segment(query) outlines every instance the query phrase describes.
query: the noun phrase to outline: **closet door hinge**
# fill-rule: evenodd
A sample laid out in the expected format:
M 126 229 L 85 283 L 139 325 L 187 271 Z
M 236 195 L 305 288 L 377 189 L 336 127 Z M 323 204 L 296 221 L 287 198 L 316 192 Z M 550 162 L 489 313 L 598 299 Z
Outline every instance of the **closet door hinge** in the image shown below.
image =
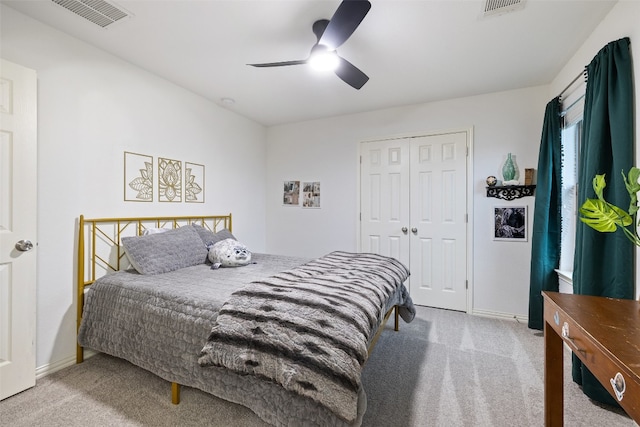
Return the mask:
M 465 289 L 469 290 L 468 289 L 468 280 L 465 280 Z

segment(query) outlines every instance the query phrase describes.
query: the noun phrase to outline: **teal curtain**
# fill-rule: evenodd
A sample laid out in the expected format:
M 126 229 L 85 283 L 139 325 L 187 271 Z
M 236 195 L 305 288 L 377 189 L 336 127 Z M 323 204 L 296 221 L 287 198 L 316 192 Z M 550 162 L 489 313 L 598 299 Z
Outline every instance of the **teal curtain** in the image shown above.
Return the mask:
M 543 326 L 543 302 L 541 291 L 545 290 L 558 291 L 559 285 L 558 277 L 554 270 L 559 266 L 560 253 L 561 217 L 560 209 L 561 205 L 561 104 L 558 96 L 547 104 L 545 112 L 538 162 L 537 182 L 532 231 L 532 246 L 528 324 L 529 328 L 542 330 Z
M 607 185 L 604 194 L 606 200 L 625 209 L 629 206 L 630 200 L 620 172 L 627 173 L 633 163 L 634 129 L 634 109 L 632 68 L 629 37 L 606 44 L 587 67 L 587 82 L 583 122 L 583 142 L 580 153 L 578 176 L 578 206 L 582 205 L 586 199 L 595 197 L 591 181 L 596 174 L 606 174 Z M 577 221 L 573 279 L 574 293 L 578 294 L 630 299 L 634 298 L 634 246 L 620 231 L 613 233 L 600 233 Z M 584 393 L 592 399 L 605 403 L 617 405 L 615 401 L 574 355 L 573 360 L 573 380 L 582 386 Z

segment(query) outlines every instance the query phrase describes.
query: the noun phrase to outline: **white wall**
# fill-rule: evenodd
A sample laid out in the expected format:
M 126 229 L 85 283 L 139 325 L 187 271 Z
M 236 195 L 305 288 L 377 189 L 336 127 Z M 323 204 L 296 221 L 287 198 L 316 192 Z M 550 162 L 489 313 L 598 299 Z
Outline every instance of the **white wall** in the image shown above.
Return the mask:
M 234 213 L 234 232 L 251 248 L 263 251 L 265 244 L 265 129 L 196 95 L 23 15 L 3 5 L 1 9 L 1 54 L 5 59 L 36 70 L 38 78 L 38 259 L 37 284 L 37 366 L 42 370 L 66 363 L 75 356 L 75 258 L 76 222 L 80 213 L 90 217 Z M 157 156 L 205 164 L 205 204 L 157 202 L 147 203 L 123 201 L 123 151 L 152 155 L 157 163 Z
M 500 201 L 485 198 L 484 180 L 487 175 L 497 175 L 506 152 L 516 154 L 520 168 L 536 167 L 544 105 L 580 71 L 605 43 L 627 35 L 631 37 L 636 76 L 640 75 L 640 25 L 640 3 L 621 0 L 550 85 L 276 127 L 267 130 L 157 77 L 14 11 L 0 4 L 0 52 L 3 58 L 37 70 L 38 78 L 39 165 L 38 170 L 38 316 L 37 365 L 43 369 L 73 360 L 75 348 L 75 223 L 79 214 L 94 216 L 221 213 L 233 212 L 235 233 L 254 250 L 314 257 L 335 249 L 352 250 L 357 249 L 358 175 L 358 141 L 447 130 L 474 129 L 473 156 L 473 269 L 471 279 L 474 312 L 523 317 L 527 316 L 530 243 L 503 243 L 490 240 L 491 208 Z M 122 202 L 122 166 L 124 150 L 206 164 L 206 201 L 203 205 Z M 282 204 L 282 181 L 294 179 L 322 181 L 322 209 L 283 208 Z M 518 201 L 533 209 L 533 197 Z M 636 132 L 640 132 L 640 117 L 637 113 Z
M 545 105 L 549 101 L 547 85 L 511 91 L 391 109 L 268 128 L 267 252 L 315 257 L 336 249 L 356 251 L 358 247 L 357 236 L 359 205 L 358 175 L 359 171 L 358 142 L 397 136 L 473 128 L 473 174 L 472 178 L 473 206 L 469 208 L 473 223 L 473 270 L 470 278 L 473 291 L 473 312 L 523 318 L 527 316 L 531 243 L 494 242 L 491 236 L 492 206 L 508 204 L 529 206 L 531 222 L 534 198 L 529 197 L 506 203 L 486 196 L 485 179 L 488 175 L 500 176 L 501 166 L 508 152 L 515 154 L 522 176 L 525 168 L 536 168 Z M 321 209 L 302 209 L 282 205 L 282 185 L 285 180 L 321 181 Z
M 640 165 L 640 150 L 636 147 L 640 137 L 640 108 L 638 107 L 640 99 L 640 1 L 620 0 L 574 55 L 553 81 L 550 86 L 550 96 L 557 96 L 585 66 L 589 64 L 595 55 L 608 43 L 624 37 L 630 37 L 631 42 L 630 47 L 633 60 L 633 71 L 635 83 L 635 141 L 636 145 L 635 156 L 635 166 Z M 640 286 L 637 285 L 640 281 L 640 265 L 636 256 L 636 297 L 640 299 Z
M 358 203 L 358 141 L 455 129 L 474 128 L 473 177 L 473 269 L 472 273 L 473 303 L 472 311 L 476 313 L 527 317 L 530 257 L 531 244 L 494 242 L 489 235 L 489 217 L 492 206 L 501 202 L 485 197 L 484 178 L 491 174 L 499 176 L 501 163 L 507 152 L 512 151 L 517 157 L 520 168 L 531 167 L 536 168 L 544 108 L 547 102 L 559 94 L 604 45 L 623 36 L 630 36 L 635 76 L 640 75 L 640 2 L 620 0 L 549 86 L 459 99 L 274 127 L 268 130 L 267 248 L 269 252 L 316 256 L 333 249 L 356 250 Z M 322 181 L 322 209 L 308 210 L 282 206 L 282 181 L 295 179 Z M 640 133 L 640 112 L 636 106 L 636 142 Z M 519 199 L 530 208 L 529 222 L 532 218 L 533 198 Z M 639 99 L 640 85 L 635 85 L 635 98 Z M 640 151 L 636 149 L 636 164 L 640 166 Z M 640 284 L 640 264 L 636 269 Z

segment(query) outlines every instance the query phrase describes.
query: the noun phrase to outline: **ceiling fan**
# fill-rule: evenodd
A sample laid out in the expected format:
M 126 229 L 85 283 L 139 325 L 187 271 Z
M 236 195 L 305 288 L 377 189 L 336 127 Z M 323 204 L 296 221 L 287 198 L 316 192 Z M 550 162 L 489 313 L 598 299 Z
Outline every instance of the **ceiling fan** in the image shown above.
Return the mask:
M 321 61 L 328 61 L 333 67 L 335 74 L 345 82 L 356 89 L 360 89 L 370 78 L 348 61 L 337 54 L 336 49 L 348 40 L 360 24 L 370 9 L 371 3 L 366 0 L 343 0 L 330 20 L 322 19 L 313 23 L 312 30 L 318 39 L 312 48 L 308 59 L 289 61 L 254 64 L 247 64 L 256 67 L 274 67 L 317 63 Z

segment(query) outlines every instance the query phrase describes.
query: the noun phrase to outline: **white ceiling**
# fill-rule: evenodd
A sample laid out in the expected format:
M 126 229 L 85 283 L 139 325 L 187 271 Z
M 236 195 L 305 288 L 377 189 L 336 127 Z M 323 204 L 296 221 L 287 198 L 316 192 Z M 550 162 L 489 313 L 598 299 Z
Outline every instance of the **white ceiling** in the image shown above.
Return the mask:
M 330 19 L 340 2 L 336 0 L 118 0 L 111 2 L 133 14 L 131 18 L 103 29 L 48 0 L 1 0 L 4 4 L 152 72 L 240 114 L 267 126 L 506 90 L 548 84 L 612 7 L 616 1 L 584 0 L 527 0 L 523 10 L 483 18 L 484 0 L 371 0 L 371 10 L 353 36 L 338 49 L 339 54 L 365 72 L 371 78 L 361 90 L 354 90 L 333 74 L 319 75 L 304 65 L 273 68 L 254 68 L 245 64 L 305 59 L 316 39 L 311 30 L 312 23 L 319 19 Z M 231 107 L 222 103 L 221 98 L 231 98 L 236 101 Z

